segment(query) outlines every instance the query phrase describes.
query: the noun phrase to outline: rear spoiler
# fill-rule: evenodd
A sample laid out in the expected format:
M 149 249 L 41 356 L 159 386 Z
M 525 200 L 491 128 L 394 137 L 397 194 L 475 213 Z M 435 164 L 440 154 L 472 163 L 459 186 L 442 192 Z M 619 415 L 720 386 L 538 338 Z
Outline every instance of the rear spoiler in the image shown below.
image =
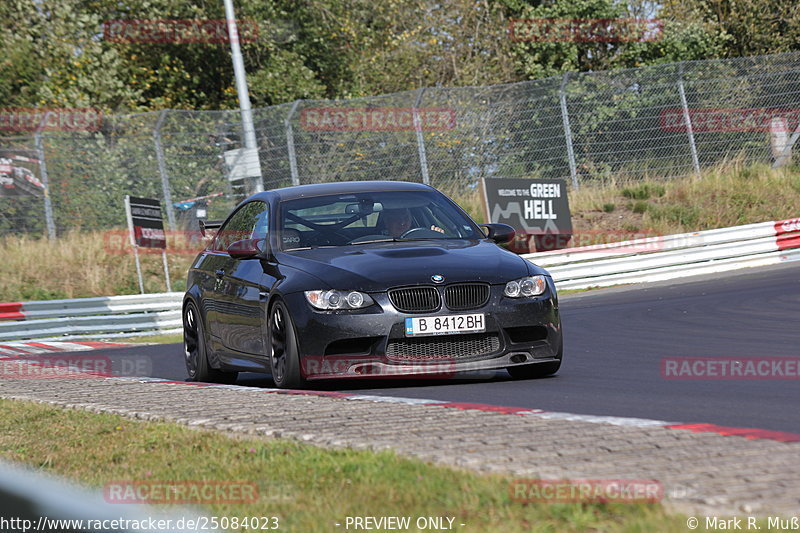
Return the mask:
M 201 219 L 199 222 L 200 231 L 202 236 L 207 237 L 206 230 L 214 230 L 220 228 L 224 221 L 205 221 Z

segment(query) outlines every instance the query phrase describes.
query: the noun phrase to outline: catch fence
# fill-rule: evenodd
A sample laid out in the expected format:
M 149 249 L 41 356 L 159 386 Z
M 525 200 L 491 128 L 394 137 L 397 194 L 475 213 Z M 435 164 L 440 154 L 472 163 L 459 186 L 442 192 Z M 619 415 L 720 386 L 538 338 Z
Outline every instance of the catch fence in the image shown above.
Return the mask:
M 590 73 L 570 73 L 557 77 L 497 86 L 458 88 L 430 88 L 340 101 L 305 100 L 253 110 L 260 173 L 265 189 L 327 181 L 389 179 L 425 182 L 454 195 L 470 194 L 484 177 L 564 178 L 573 187 L 686 176 L 734 158 L 750 163 L 785 163 L 800 129 L 800 53 L 756 57 L 676 63 L 632 69 Z M 173 110 L 127 115 L 106 115 L 77 125 L 48 127 L 62 110 L 41 111 L 41 125 L 22 133 L 14 110 L 1 110 L 0 128 L 17 136 L 0 139 L 0 234 L 24 233 L 54 236 L 70 230 L 103 230 L 125 226 L 124 195 L 161 198 L 170 229 L 195 229 L 197 216 L 220 217 L 248 193 L 248 174 L 239 111 L 195 111 Z

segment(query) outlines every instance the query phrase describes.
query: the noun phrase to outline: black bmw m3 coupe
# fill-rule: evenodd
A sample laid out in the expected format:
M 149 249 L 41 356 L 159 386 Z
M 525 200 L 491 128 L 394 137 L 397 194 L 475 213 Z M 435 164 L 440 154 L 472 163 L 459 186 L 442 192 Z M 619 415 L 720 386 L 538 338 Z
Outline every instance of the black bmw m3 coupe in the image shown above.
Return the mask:
M 448 197 L 431 187 L 419 183 L 363 181 L 298 186 L 258 193 L 241 202 L 222 224 L 208 223 L 203 231 L 218 227 L 216 235 L 194 261 L 189 272 L 183 312 L 185 358 L 190 379 L 232 384 L 240 371 L 270 373 L 279 388 L 302 388 L 317 379 L 396 376 L 440 376 L 475 370 L 506 369 L 513 378 L 533 378 L 557 373 L 562 359 L 562 332 L 555 285 L 547 271 L 497 245 L 513 238 L 513 228 L 499 224 L 478 225 Z

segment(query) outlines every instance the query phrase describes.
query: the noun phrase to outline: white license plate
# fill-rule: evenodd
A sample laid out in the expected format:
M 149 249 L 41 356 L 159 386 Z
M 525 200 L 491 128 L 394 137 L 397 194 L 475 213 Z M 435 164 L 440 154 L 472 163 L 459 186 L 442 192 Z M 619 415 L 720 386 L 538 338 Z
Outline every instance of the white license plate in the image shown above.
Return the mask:
M 480 313 L 476 314 L 437 316 L 405 318 L 406 336 L 415 336 L 436 335 L 453 334 L 485 331 L 485 321 L 484 314 Z

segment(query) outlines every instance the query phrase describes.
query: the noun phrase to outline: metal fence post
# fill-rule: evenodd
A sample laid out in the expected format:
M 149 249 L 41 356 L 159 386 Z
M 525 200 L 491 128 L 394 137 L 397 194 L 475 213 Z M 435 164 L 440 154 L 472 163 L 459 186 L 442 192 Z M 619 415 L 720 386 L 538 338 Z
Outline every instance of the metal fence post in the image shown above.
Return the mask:
M 780 154 L 775 159 L 771 167 L 775 169 L 782 166 L 788 162 L 792 154 L 792 150 L 794 146 L 800 138 L 800 125 L 799 123 L 794 132 L 787 140 L 786 145 Z
M 570 72 L 564 74 L 560 87 L 559 92 L 560 103 L 568 160 L 573 187 L 577 190 L 579 186 L 577 175 L 576 161 L 574 152 L 572 135 L 566 99 L 566 86 L 569 80 Z
M 419 114 L 419 106 L 426 88 L 421 88 L 418 93 L 413 110 L 413 119 L 416 135 L 422 179 L 423 184 L 430 185 L 430 180 L 425 144 L 422 129 L 421 120 Z
M 56 234 L 52 204 L 49 187 L 49 183 L 45 157 L 42 136 L 42 130 L 46 124 L 51 112 L 47 112 L 35 133 L 35 145 L 39 164 L 41 181 L 44 187 L 44 201 L 45 221 L 49 240 L 55 240 Z
M 293 131 L 291 120 L 301 100 L 296 100 L 293 104 L 284 122 L 285 124 L 285 133 L 287 140 L 287 147 L 289 160 L 292 185 L 300 185 L 294 142 Z
M 164 109 L 160 113 L 155 128 L 153 132 L 153 136 L 159 171 L 162 187 L 162 191 L 166 208 L 169 227 L 172 231 L 176 231 L 176 223 L 173 203 L 170 190 L 169 179 L 166 169 L 161 141 L 161 128 L 164 120 L 169 110 Z
M 239 34 L 232 0 L 223 0 L 235 79 L 239 103 L 241 118 L 244 149 L 241 153 L 250 167 L 250 154 L 254 153 L 255 160 L 258 164 L 257 175 L 247 176 L 250 188 L 248 195 L 264 191 L 263 176 L 261 172 L 255 128 L 253 122 L 251 104 L 248 89 L 245 69 L 241 51 Z
M 682 61 L 679 65 L 678 85 L 683 113 L 683 118 L 686 125 L 689 142 L 694 170 L 696 175 L 699 176 L 700 172 L 699 160 L 694 136 L 692 123 L 684 88 L 683 77 L 683 72 L 684 64 Z

